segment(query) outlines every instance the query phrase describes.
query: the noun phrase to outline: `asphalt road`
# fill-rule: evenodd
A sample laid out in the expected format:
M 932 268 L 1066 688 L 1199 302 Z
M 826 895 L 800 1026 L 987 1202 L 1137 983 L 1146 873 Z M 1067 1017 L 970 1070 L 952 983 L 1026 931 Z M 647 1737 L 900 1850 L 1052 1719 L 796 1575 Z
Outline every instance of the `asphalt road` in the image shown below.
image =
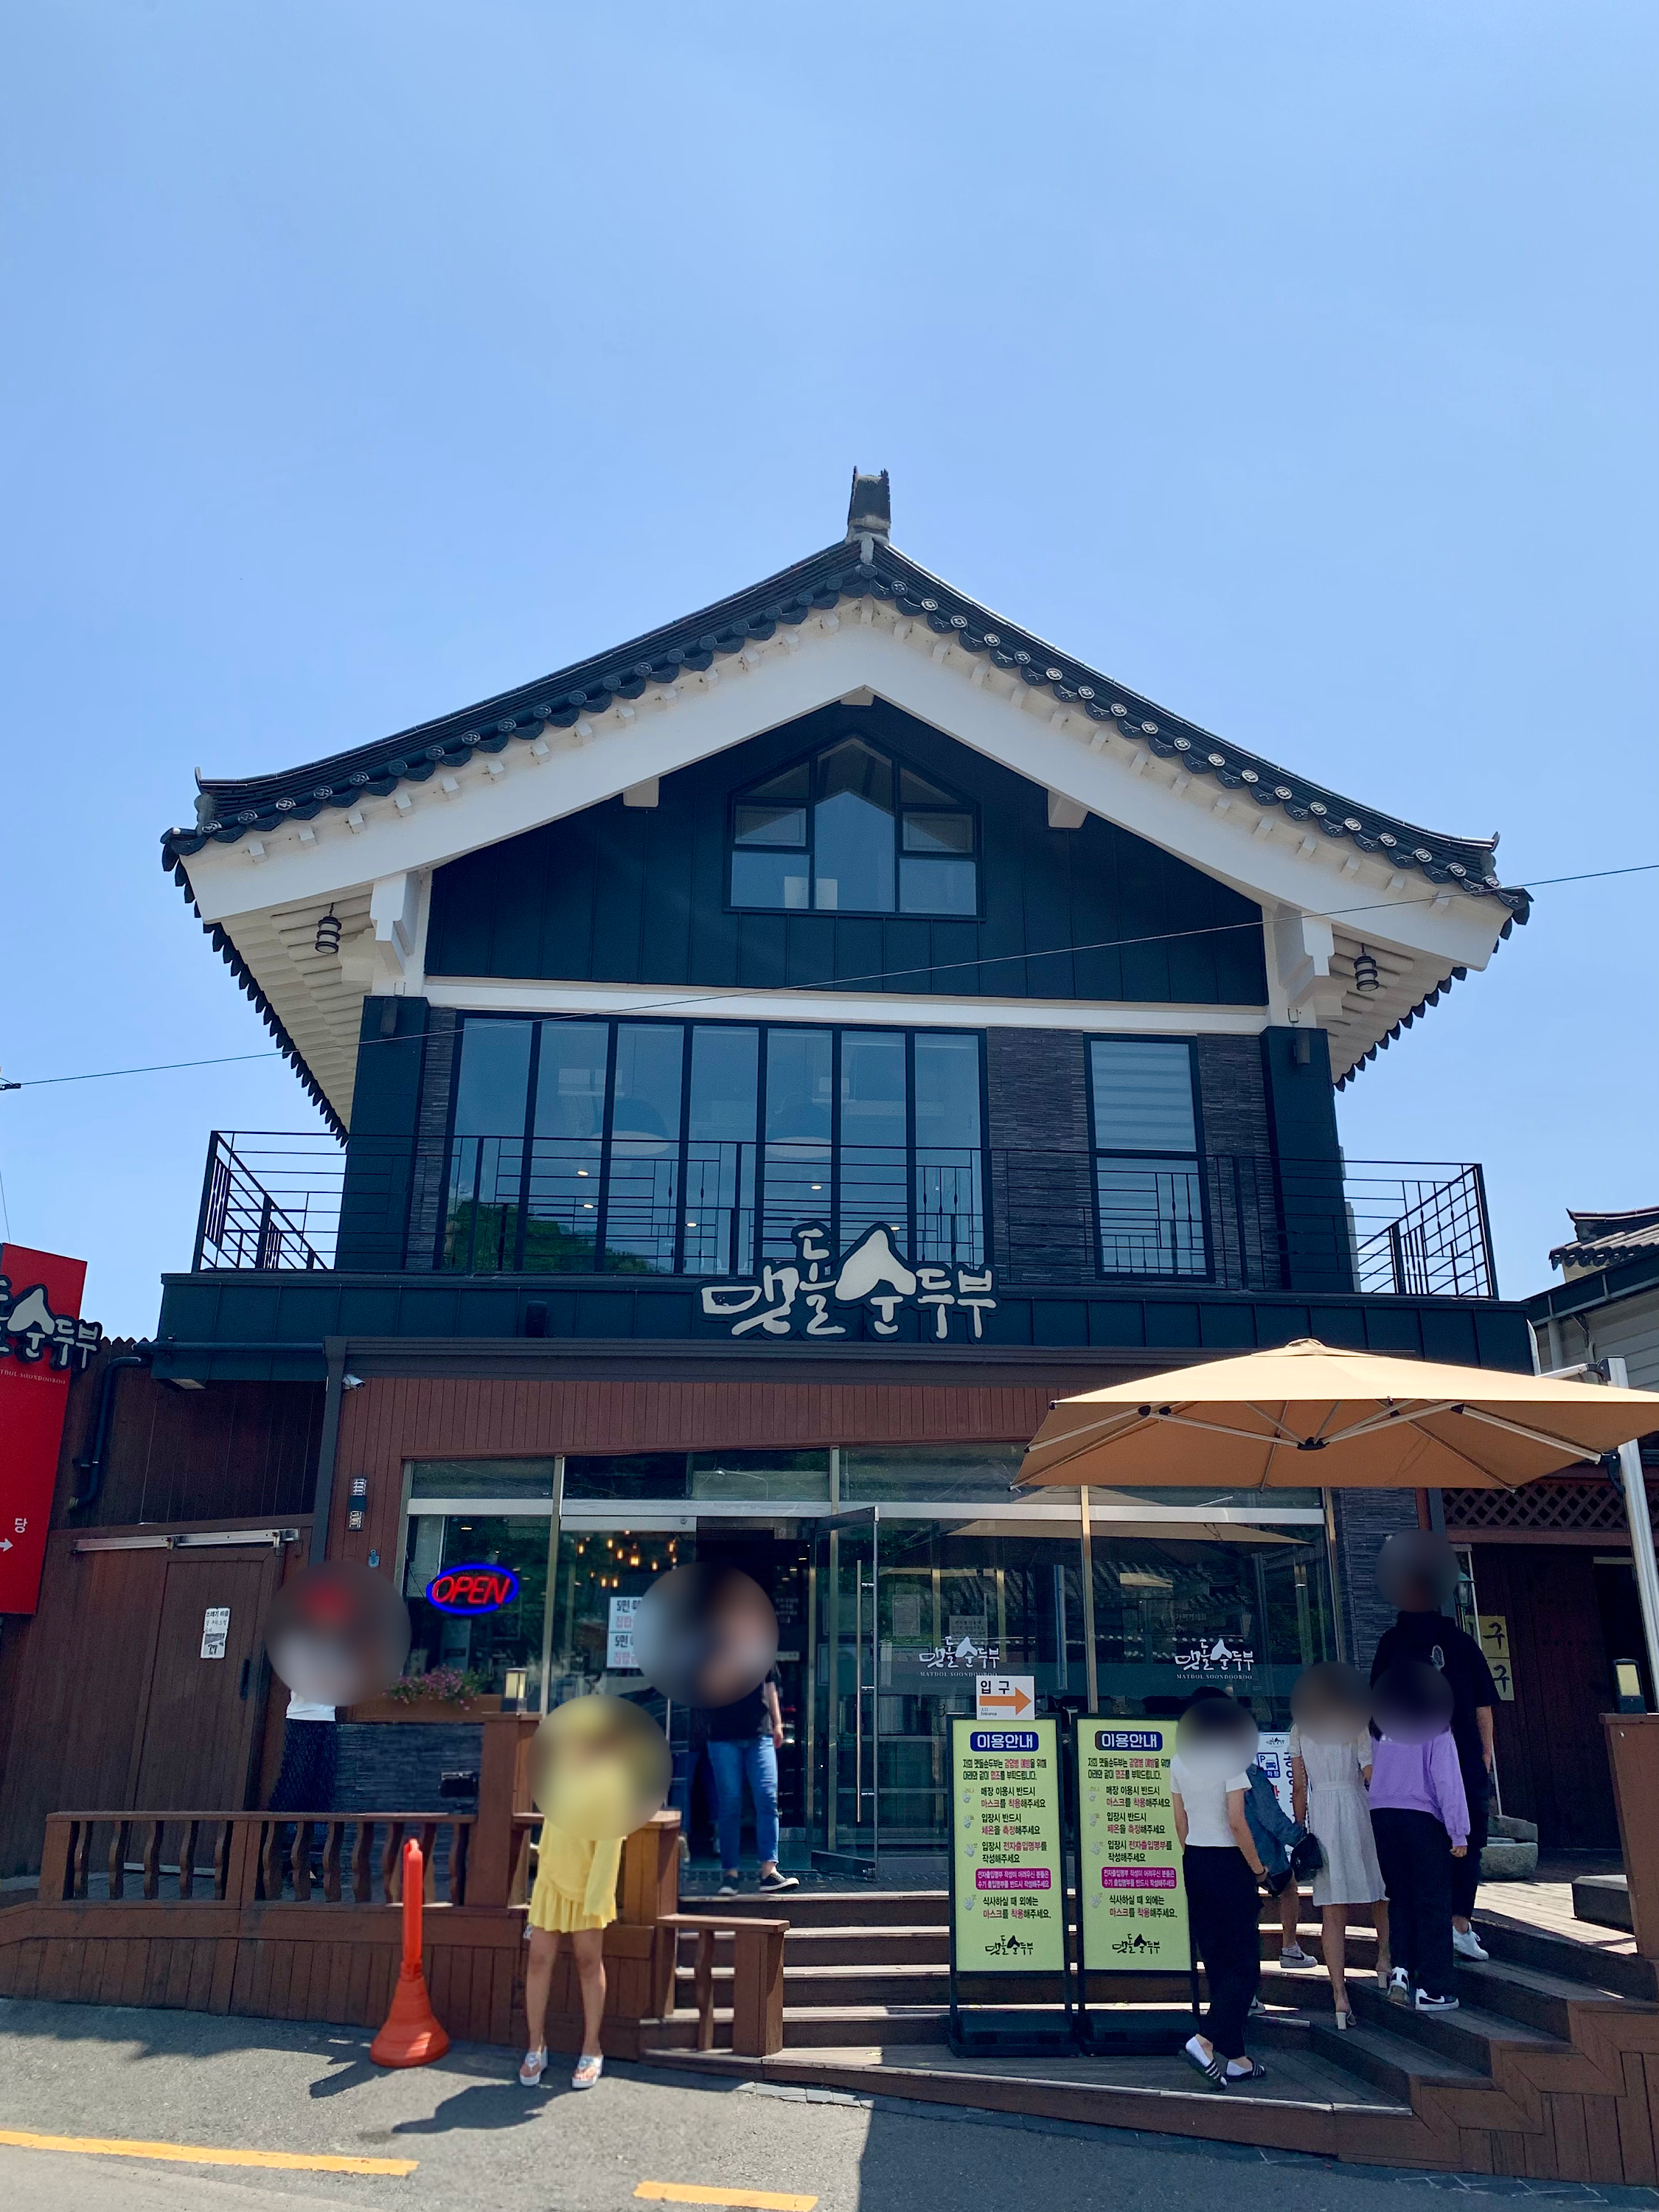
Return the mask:
M 418 2161 L 406 2178 L 202 2166 L 0 2146 L 0 2202 L 11 2212 L 62 2207 L 88 2212 L 271 2212 L 346 2200 L 369 2211 L 637 2212 L 635 2188 L 646 2180 L 815 2197 L 828 2212 L 1095 2212 L 1106 2201 L 1120 2212 L 1401 2212 L 1424 2199 L 1424 2182 L 1215 2147 L 1192 2148 L 1102 2130 L 839 2100 L 617 2067 L 592 2093 L 573 2094 L 562 2070 L 550 2094 L 518 2087 L 515 2055 L 479 2045 L 455 2049 L 437 2066 L 387 2075 L 368 2064 L 366 2038 L 353 2032 L 183 2013 L 0 2002 L 0 2130 Z M 1651 2191 L 1610 2195 L 1659 2205 Z

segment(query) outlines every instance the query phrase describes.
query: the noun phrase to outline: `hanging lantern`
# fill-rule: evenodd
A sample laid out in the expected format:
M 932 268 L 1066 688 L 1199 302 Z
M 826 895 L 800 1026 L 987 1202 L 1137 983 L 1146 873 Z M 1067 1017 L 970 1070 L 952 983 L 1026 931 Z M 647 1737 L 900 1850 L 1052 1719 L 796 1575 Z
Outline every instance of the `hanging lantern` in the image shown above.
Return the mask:
M 337 953 L 341 941 L 342 925 L 331 903 L 329 910 L 317 923 L 313 946 L 317 953 L 331 957 Z
M 1363 945 L 1353 960 L 1353 977 L 1355 988 L 1363 993 L 1374 993 L 1381 988 L 1381 979 L 1377 962 Z

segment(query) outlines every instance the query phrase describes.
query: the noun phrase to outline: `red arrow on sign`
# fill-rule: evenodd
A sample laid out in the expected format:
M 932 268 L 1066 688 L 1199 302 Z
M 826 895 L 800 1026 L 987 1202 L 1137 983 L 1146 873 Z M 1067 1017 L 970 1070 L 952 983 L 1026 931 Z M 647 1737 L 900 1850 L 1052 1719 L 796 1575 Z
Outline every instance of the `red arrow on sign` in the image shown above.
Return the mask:
M 1017 1716 L 1030 1708 L 1033 1701 L 1023 1690 L 1006 1695 L 983 1695 L 977 1700 L 981 1705 L 987 1708 L 1011 1708 Z

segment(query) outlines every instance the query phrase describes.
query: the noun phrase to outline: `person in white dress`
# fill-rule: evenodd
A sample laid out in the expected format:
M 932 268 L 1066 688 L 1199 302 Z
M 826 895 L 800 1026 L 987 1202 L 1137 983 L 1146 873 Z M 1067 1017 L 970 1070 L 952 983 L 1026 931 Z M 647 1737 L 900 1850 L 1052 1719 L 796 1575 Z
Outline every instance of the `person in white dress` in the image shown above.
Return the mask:
M 1346 1936 L 1351 1907 L 1369 1905 L 1377 1934 L 1377 1987 L 1387 1990 L 1389 1969 L 1389 1923 L 1384 1884 L 1374 1841 L 1366 1790 L 1371 1767 L 1371 1740 L 1369 1730 L 1336 1742 L 1318 1741 L 1293 1726 L 1286 1746 L 1291 1764 L 1294 1817 L 1310 1829 L 1321 1844 L 1324 1861 L 1313 1880 L 1312 1901 L 1321 1910 L 1323 1955 L 1332 1989 L 1336 2026 L 1346 2030 L 1353 2019 L 1346 1980 Z

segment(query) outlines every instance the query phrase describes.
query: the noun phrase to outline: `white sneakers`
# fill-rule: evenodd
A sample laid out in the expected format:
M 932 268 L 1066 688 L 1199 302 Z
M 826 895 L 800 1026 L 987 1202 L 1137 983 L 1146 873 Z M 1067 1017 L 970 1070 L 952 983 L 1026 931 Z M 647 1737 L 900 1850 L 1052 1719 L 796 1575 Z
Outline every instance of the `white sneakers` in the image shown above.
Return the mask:
M 1453 1948 L 1458 1956 L 1478 1961 L 1489 1960 L 1490 1954 L 1481 1943 L 1472 1926 L 1468 1929 L 1453 1929 Z
M 1447 2013 L 1459 2008 L 1460 2000 L 1455 1995 L 1436 1996 L 1419 1988 L 1415 1993 L 1415 2010 L 1419 2013 Z
M 1395 1967 L 1391 1972 L 1387 1992 L 1389 2002 L 1408 2007 L 1412 2000 L 1407 1972 L 1404 1967 Z
M 1281 1969 L 1292 1972 L 1311 1971 L 1318 1962 L 1310 1955 L 1304 1952 L 1298 1943 L 1293 1947 L 1280 1950 L 1279 1963 Z

